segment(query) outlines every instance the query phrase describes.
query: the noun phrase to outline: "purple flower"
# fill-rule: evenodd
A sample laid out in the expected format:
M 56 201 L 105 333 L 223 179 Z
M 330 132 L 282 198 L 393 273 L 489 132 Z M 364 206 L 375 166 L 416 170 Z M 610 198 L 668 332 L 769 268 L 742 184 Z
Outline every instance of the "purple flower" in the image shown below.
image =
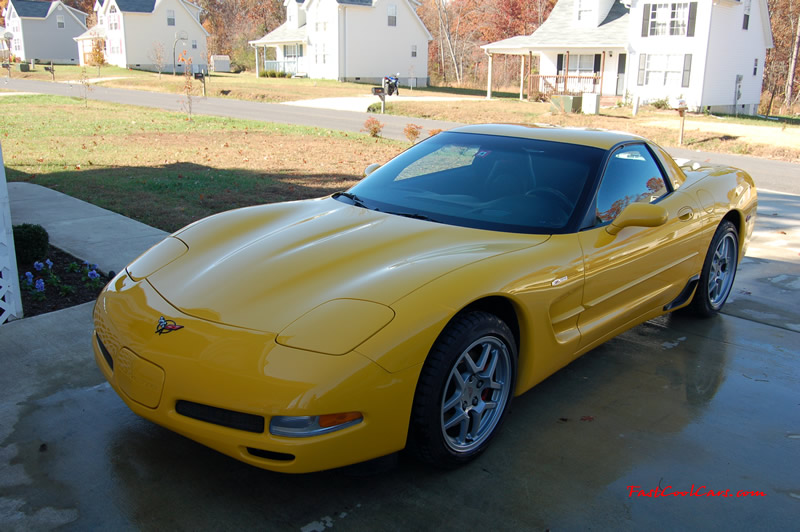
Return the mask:
M 24 276 L 25 276 L 25 280 L 28 285 L 31 285 L 33 282 L 33 274 L 30 272 L 26 272 Z
M 44 268 L 44 264 L 42 262 L 38 261 L 37 261 L 35 262 L 34 263 L 34 268 L 36 271 L 40 271 Z
M 96 264 L 92 264 L 90 267 L 91 270 L 96 270 L 100 267 Z
M 43 279 L 38 279 L 35 284 L 35 287 L 36 291 L 40 292 L 44 292 L 45 288 L 45 284 Z
M 94 269 L 90 271 L 89 270 L 88 275 L 89 279 L 94 280 L 98 279 L 100 276 Z
M 50 259 L 46 259 L 45 264 L 47 265 L 48 269 L 52 269 L 53 265 L 53 263 Z

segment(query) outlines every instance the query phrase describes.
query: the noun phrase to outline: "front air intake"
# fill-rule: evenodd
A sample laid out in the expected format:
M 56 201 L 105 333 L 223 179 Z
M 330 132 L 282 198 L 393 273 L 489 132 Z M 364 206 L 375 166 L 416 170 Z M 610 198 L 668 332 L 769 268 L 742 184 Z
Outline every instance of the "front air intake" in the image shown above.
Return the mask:
M 178 414 L 201 421 L 244 431 L 256 433 L 263 433 L 265 428 L 265 419 L 261 416 L 229 410 L 211 406 L 183 400 L 177 400 L 175 409 Z

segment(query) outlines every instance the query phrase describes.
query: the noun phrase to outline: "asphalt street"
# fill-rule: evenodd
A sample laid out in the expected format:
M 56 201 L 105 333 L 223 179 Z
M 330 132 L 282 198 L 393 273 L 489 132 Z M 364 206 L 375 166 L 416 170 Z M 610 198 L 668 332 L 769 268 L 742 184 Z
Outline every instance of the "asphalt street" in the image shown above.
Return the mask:
M 209 98 L 195 97 L 192 101 L 192 111 L 198 114 L 311 126 L 346 131 L 361 132 L 367 113 L 304 107 L 272 103 L 255 102 L 221 98 Z M 758 188 L 800 195 L 800 165 L 791 163 L 738 155 L 712 153 L 675 148 L 667 150 L 674 156 L 731 165 L 745 170 L 755 177 Z M 180 95 L 112 88 L 92 84 L 87 97 L 94 100 L 150 107 L 173 111 L 183 111 L 184 100 Z M 77 97 L 83 97 L 85 88 L 80 84 L 59 83 L 9 78 L 1 80 L 0 87 L 12 90 Z M 406 140 L 403 130 L 411 119 L 401 116 L 377 115 L 385 125 L 382 135 L 391 139 Z M 422 126 L 425 131 L 432 129 L 450 129 L 464 124 L 442 121 L 414 118 L 412 122 Z M 365 94 L 369 88 L 365 85 Z

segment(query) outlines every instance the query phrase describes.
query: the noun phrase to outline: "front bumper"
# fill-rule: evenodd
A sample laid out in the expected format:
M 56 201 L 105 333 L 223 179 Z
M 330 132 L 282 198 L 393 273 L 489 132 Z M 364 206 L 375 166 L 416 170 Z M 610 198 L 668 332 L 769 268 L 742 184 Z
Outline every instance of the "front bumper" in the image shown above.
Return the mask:
M 194 318 L 174 308 L 146 281 L 134 281 L 123 271 L 111 282 L 98 299 L 94 313 L 95 332 L 93 343 L 96 362 L 113 388 L 136 414 L 225 454 L 255 466 L 281 472 L 302 473 L 338 467 L 382 456 L 404 448 L 410 412 L 420 366 L 390 373 L 355 351 L 339 356 L 324 355 L 276 344 L 274 335 Z M 268 432 L 271 416 L 309 416 L 355 411 L 363 413 L 363 422 L 328 434 L 302 438 L 274 436 Z M 160 316 L 184 327 L 160 334 L 155 331 Z

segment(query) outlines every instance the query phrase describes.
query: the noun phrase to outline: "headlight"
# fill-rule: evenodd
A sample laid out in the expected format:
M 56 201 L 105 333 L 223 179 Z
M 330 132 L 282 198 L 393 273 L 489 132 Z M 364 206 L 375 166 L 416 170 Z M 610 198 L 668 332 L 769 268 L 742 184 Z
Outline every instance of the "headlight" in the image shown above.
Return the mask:
M 141 255 L 125 268 L 133 281 L 137 281 L 147 277 L 180 257 L 188 251 L 188 247 L 184 242 L 177 238 L 170 236 L 160 242 Z
M 351 351 L 387 325 L 394 318 L 394 310 L 384 305 L 364 300 L 346 299 L 336 299 L 327 302 L 313 309 L 290 324 L 280 332 L 276 340 L 281 345 L 332 355 L 342 355 Z

